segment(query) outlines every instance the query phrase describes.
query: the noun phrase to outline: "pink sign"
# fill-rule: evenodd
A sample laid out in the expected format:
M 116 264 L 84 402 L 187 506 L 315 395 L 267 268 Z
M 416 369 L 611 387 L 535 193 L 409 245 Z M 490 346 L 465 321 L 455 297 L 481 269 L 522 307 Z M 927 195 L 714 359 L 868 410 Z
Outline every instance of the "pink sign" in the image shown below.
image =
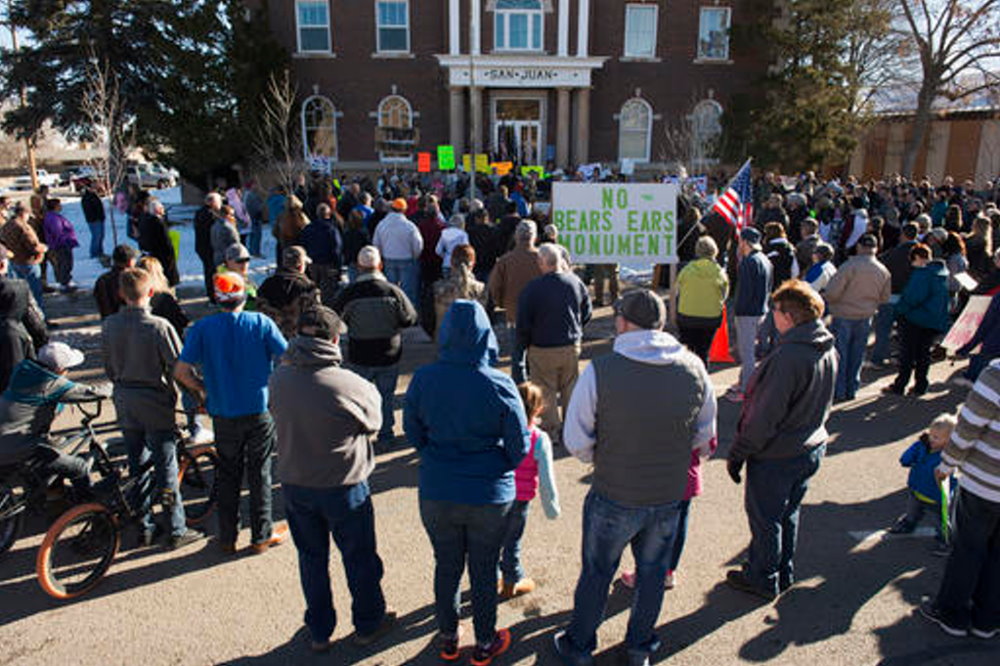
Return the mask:
M 959 317 L 948 332 L 942 343 L 943 347 L 951 350 L 955 350 L 963 346 L 973 337 L 987 310 L 991 301 L 991 296 L 971 296 L 967 304 Z

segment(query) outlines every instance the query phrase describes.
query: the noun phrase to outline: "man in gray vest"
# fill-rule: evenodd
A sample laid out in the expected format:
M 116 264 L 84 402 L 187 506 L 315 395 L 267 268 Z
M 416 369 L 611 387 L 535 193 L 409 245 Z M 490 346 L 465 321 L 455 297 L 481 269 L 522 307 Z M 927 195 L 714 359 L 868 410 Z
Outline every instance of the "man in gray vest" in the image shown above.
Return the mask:
M 716 397 L 708 374 L 701 360 L 662 329 L 666 318 L 664 302 L 651 291 L 642 289 L 629 292 L 615 304 L 616 337 L 612 353 L 595 359 L 580 376 L 573 391 L 565 420 L 564 441 L 566 448 L 581 461 L 594 463 L 594 481 L 584 505 L 583 564 L 575 594 L 574 609 L 570 626 L 555 635 L 555 649 L 565 664 L 590 664 L 609 589 L 624 548 L 631 544 L 636 563 L 635 594 L 626 639 L 630 664 L 644 666 L 661 643 L 653 630 L 661 608 L 668 562 L 679 527 L 682 503 L 686 493 L 692 450 L 707 456 L 716 433 Z

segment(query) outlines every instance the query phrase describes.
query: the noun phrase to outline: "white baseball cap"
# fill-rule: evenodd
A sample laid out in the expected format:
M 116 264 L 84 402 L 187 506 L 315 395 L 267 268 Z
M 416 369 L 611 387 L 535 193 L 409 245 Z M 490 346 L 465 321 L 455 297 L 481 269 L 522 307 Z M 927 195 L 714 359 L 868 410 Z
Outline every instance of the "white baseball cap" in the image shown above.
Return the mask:
M 381 262 L 381 257 L 378 248 L 374 246 L 369 245 L 363 247 L 359 252 L 357 259 L 358 266 L 364 268 L 377 268 Z
M 37 361 L 54 371 L 60 371 L 81 365 L 85 359 L 83 352 L 68 345 L 62 342 L 50 342 L 39 349 L 37 356 Z

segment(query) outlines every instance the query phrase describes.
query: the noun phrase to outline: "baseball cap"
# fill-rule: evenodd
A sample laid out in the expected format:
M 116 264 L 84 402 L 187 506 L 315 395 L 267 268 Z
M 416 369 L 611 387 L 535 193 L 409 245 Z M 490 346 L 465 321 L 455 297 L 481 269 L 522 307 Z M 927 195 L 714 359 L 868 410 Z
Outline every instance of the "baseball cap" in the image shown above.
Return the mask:
M 864 234 L 858 239 L 857 244 L 858 246 L 868 248 L 878 248 L 878 242 L 875 236 L 871 234 Z
M 225 253 L 225 261 L 242 262 L 250 260 L 250 255 L 246 247 L 240 243 L 235 243 L 226 248 Z
M 666 320 L 666 309 L 662 299 L 649 289 L 637 289 L 627 293 L 615 302 L 614 311 L 616 315 L 620 315 L 630 322 L 644 329 L 655 330 L 661 330 Z
M 335 311 L 323 305 L 316 305 L 302 311 L 299 317 L 297 331 L 301 335 L 331 340 L 334 335 L 346 332 L 346 327 Z
M 358 252 L 357 262 L 359 267 L 372 269 L 373 268 L 377 268 L 381 262 L 381 256 L 377 247 L 370 245 L 364 247 Z
M 112 260 L 114 264 L 123 266 L 129 262 L 138 258 L 139 254 L 137 250 L 130 245 L 124 244 L 120 244 L 113 249 L 112 256 Z
M 752 246 L 759 247 L 762 237 L 760 231 L 752 227 L 747 227 L 740 231 L 740 239 Z
M 286 268 L 291 268 L 303 264 L 303 265 L 312 263 L 305 249 L 302 246 L 294 245 L 284 249 L 282 253 L 282 266 Z
M 232 303 L 241 301 L 245 299 L 245 283 L 242 277 L 238 273 L 230 272 L 218 273 L 214 276 L 214 289 L 216 300 L 220 303 Z
M 393 210 L 400 211 L 405 211 L 407 208 L 407 200 L 401 197 L 393 200 L 390 205 Z
M 37 357 L 38 362 L 44 365 L 54 371 L 60 371 L 81 365 L 85 359 L 84 353 L 62 342 L 49 342 L 38 350 Z

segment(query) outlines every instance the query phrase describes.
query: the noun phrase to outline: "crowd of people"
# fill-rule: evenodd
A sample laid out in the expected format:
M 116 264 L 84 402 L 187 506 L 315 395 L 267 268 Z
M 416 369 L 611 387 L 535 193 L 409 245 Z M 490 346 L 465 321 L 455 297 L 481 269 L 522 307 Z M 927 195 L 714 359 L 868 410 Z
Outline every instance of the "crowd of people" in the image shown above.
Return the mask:
M 609 587 L 630 544 L 636 567 L 621 576 L 635 596 L 625 642 L 631 664 L 646 664 L 661 644 L 654 630 L 666 589 L 676 584 L 692 498 L 701 493 L 701 461 L 718 446 L 716 394 L 709 375 L 709 347 L 729 307 L 740 365 L 739 379 L 724 395 L 742 410 L 726 459 L 728 475 L 744 488 L 751 538 L 745 563 L 727 574 L 728 586 L 769 601 L 792 587 L 800 505 L 826 451 L 831 405 L 857 398 L 864 366 L 899 368 L 886 394 L 922 396 L 937 342 L 972 294 L 994 298 L 976 334 L 958 353 L 978 351 L 962 379 L 973 388 L 959 415 L 942 415 L 900 461 L 911 468 L 907 511 L 891 531 L 912 531 L 926 509 L 940 509 L 940 481 L 959 469 L 954 535 L 938 549 L 950 555 L 940 593 L 920 611 L 950 633 L 994 636 L 1000 629 L 1000 537 L 1000 404 L 1000 255 L 994 239 L 1000 228 L 997 190 L 893 179 L 866 184 L 764 175 L 755 183 L 755 219 L 736 231 L 696 191 L 684 191 L 675 303 L 641 287 L 619 296 L 616 266 L 574 267 L 541 200 L 549 183 L 532 176 L 479 179 L 483 199 L 462 197 L 461 181 L 436 176 L 315 179 L 265 190 L 255 181 L 209 193 L 194 219 L 196 252 L 203 263 L 206 295 L 218 311 L 191 324 L 173 291 L 180 278 L 162 203 L 148 195 L 130 203 L 134 246 L 118 245 L 93 290 L 102 323 L 103 359 L 132 471 L 151 456 L 167 525 L 156 525 L 147 506 L 139 541 L 178 549 L 205 536 L 186 527 L 176 471 L 178 393 L 191 439 L 215 442 L 218 455 L 218 548 L 236 553 L 242 479 L 249 489 L 250 550 L 259 554 L 294 538 L 312 649 L 327 651 L 336 622 L 328 572 L 330 532 L 344 559 L 357 644 L 369 645 L 391 629 L 396 615 L 383 596 L 370 487 L 376 452 L 398 445 L 395 398 L 407 329 L 420 324 L 437 346 L 438 360 L 415 371 L 402 406 L 404 439 L 420 454 L 419 512 L 435 556 L 434 595 L 440 657 L 460 657 L 459 583 L 468 566 L 475 637 L 472 664 L 486 665 L 512 645 L 511 633 L 496 626 L 497 599 L 535 591 L 520 550 L 529 502 L 539 493 L 549 519 L 561 513 L 551 459 L 560 448 L 595 468 L 583 511 L 582 564 L 569 625 L 555 635 L 554 650 L 568 664 L 591 664 Z M 67 289 L 73 246 L 51 199 L 40 236 L 30 207 L 18 208 L 0 230 L 0 273 L 0 299 L 6 318 L 1 414 L 18 414 L 0 427 L 0 463 L 36 454 L 82 485 L 87 474 L 45 443 L 49 418 L 33 420 L 25 413 L 50 407 L 31 392 L 84 391 L 64 374 L 83 359 L 73 350 L 47 340 L 39 265 L 47 259 Z M 583 330 L 603 301 L 606 279 L 613 298 L 614 348 L 580 369 Z M 258 286 L 247 271 L 268 222 L 277 242 L 277 270 Z M 275 453 L 289 525 L 273 523 L 271 462 Z M 496 369 L 501 354 L 510 358 L 510 375 Z M 679 335 L 664 330 L 673 309 Z M 211 417 L 211 431 L 198 417 L 200 407 Z M 866 362 L 872 327 L 876 341 Z

